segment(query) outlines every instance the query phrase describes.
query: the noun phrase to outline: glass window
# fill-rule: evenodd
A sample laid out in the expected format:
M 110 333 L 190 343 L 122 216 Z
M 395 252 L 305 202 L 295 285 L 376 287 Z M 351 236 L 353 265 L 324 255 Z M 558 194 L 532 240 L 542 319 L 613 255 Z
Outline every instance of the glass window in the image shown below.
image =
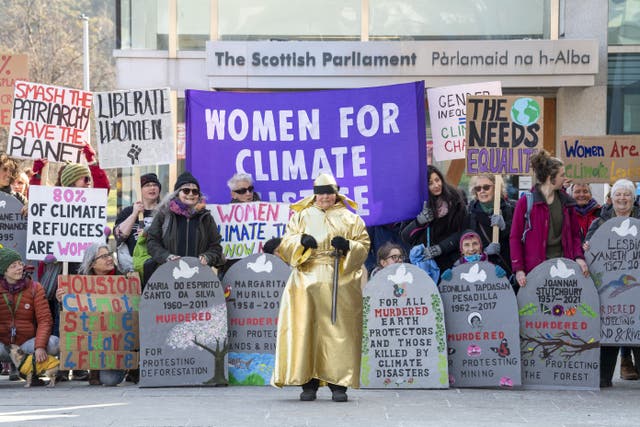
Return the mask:
M 360 21 L 361 9 L 360 0 L 250 0 L 219 0 L 219 40 L 248 40 L 271 39 L 296 40 L 360 40 Z
M 121 49 L 137 49 L 168 50 L 168 0 L 121 0 L 120 4 L 121 24 Z
M 628 133 L 635 134 L 640 133 L 640 54 L 609 54 L 608 63 L 607 130 L 607 134 L 624 134 Z
M 640 44 L 640 0 L 609 0 L 608 45 Z
M 188 50 L 192 51 L 205 50 L 206 42 L 209 38 L 210 28 L 210 0 L 177 0 L 177 20 L 178 50 Z
M 436 39 L 445 40 L 468 39 L 516 39 L 531 38 L 540 39 L 549 37 L 549 0 L 449 0 L 445 1 L 403 0 L 370 0 L 370 9 L 369 32 L 371 40 L 392 39 L 412 39 L 419 40 Z

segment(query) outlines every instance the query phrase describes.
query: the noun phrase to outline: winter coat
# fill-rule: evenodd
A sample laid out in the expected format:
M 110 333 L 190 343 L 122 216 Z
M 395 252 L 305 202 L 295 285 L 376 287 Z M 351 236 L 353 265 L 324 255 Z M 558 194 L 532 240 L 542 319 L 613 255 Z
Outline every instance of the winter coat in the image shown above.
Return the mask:
M 193 256 L 198 257 L 204 255 L 207 259 L 207 265 L 218 267 L 224 264 L 225 260 L 222 254 L 221 239 L 215 221 L 208 210 L 204 208 L 198 211 L 190 218 L 177 214 L 167 208 L 160 211 L 156 214 L 148 231 L 147 242 L 147 249 L 152 258 L 159 264 L 163 264 L 170 255 L 187 256 Z M 188 233 L 183 234 L 178 232 L 180 225 L 185 223 Z M 180 246 L 187 247 L 186 251 L 179 251 Z
M 15 314 L 16 337 L 14 343 L 21 346 L 25 341 L 35 337 L 35 348 L 42 348 L 46 350 L 51 333 L 53 321 L 44 290 L 40 284 L 29 279 L 25 279 L 28 283 L 21 292 L 11 295 L 4 287 L 0 285 L 0 342 L 4 344 L 11 344 L 11 329 L 13 317 L 7 303 L 7 299 L 13 308 L 18 302 Z
M 600 217 L 601 210 L 601 206 L 592 199 L 593 202 L 589 202 L 593 205 L 583 214 L 580 213 L 580 209 L 576 208 L 576 214 L 578 219 L 580 231 L 580 235 L 583 242 L 586 240 L 586 236 L 590 226 L 593 222 L 595 220 Z
M 585 241 L 589 241 L 593 236 L 596 230 L 606 221 L 617 216 L 612 206 L 601 209 L 601 213 L 599 218 L 592 222 L 585 237 Z M 632 210 L 629 216 L 632 218 L 640 219 L 640 206 L 633 206 Z
M 532 191 L 533 197 L 533 203 L 530 214 L 531 229 L 527 232 L 525 243 L 521 241 L 526 224 L 525 217 L 527 209 L 527 201 L 524 195 L 518 200 L 514 211 L 510 237 L 510 245 L 512 269 L 514 273 L 521 270 L 528 273 L 538 265 L 546 260 L 546 248 L 550 219 L 549 207 L 544 196 L 537 185 Z M 561 243 L 564 257 L 574 260 L 579 259 L 584 259 L 577 216 L 575 209 L 576 201 L 563 191 L 558 191 L 555 196 L 559 198 L 562 208 L 562 214 Z
M 501 266 L 507 274 L 508 278 L 511 274 L 510 244 L 509 240 L 514 208 L 511 201 L 505 199 L 501 199 L 500 204 L 500 211 L 505 223 L 505 229 L 499 232 L 500 254 L 490 255 L 488 259 L 491 263 Z M 481 238 L 483 248 L 486 248 L 492 242 L 493 234 L 493 228 L 490 224 L 490 220 L 492 213 L 485 213 L 478 199 L 471 201 L 468 208 L 469 214 L 469 228 L 479 234 Z

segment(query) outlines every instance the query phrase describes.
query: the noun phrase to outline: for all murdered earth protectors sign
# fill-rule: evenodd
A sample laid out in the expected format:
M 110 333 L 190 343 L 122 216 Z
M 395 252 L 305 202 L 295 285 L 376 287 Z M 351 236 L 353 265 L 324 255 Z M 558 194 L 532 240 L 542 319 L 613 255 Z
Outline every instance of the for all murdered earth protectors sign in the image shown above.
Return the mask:
M 592 277 L 600 298 L 600 305 L 602 344 L 607 345 L 619 345 L 623 344 L 636 345 L 640 344 L 640 315 L 639 311 L 640 301 L 640 220 L 633 218 L 616 217 L 608 220 L 601 225 L 594 234 L 589 242 L 590 246 L 585 255 Z
M 443 279 L 439 287 L 443 302 L 447 329 L 447 338 L 449 358 L 449 378 L 451 386 L 462 387 L 477 387 L 496 386 L 509 387 L 521 385 L 520 345 L 517 301 L 512 288 L 502 269 L 497 271 L 503 277 L 498 277 L 495 265 L 488 262 L 463 263 L 452 270 L 452 276 L 450 280 Z
M 226 384 L 227 322 L 227 311 L 221 284 L 209 266 L 201 264 L 197 258 L 187 257 L 164 263 L 154 273 L 149 280 L 143 293 L 140 310 L 140 383 L 141 387 L 222 385 Z
M 223 283 L 229 317 L 229 380 L 230 384 L 249 385 L 268 385 L 273 371 L 279 308 L 283 290 L 291 271 L 290 267 L 279 258 L 269 254 L 256 254 L 243 259 L 234 264 L 224 276 Z
M 517 295 L 520 319 L 521 348 L 523 369 L 523 386 L 528 388 L 551 389 L 599 389 L 600 330 L 600 317 L 598 313 L 599 300 L 592 279 L 583 276 L 579 265 L 574 261 L 564 258 L 555 258 L 540 264 L 527 275 L 527 284 Z
M 394 264 L 379 271 L 365 287 L 363 298 L 363 341 L 361 371 L 361 388 L 448 388 L 447 351 L 443 311 L 441 298 L 434 282 L 424 271 L 411 264 Z

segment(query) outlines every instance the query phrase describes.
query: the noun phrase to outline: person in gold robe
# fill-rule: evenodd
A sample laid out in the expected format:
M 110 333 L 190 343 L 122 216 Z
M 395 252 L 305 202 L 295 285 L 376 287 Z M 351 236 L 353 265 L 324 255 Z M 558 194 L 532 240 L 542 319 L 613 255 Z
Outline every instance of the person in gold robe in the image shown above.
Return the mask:
M 278 387 L 285 385 L 301 385 L 303 390 L 299 400 L 306 401 L 315 400 L 319 385 L 327 383 L 332 392 L 332 400 L 338 402 L 348 401 L 346 391 L 347 387 L 359 388 L 362 330 L 362 296 L 360 284 L 364 269 L 363 265 L 369 250 L 370 242 L 364 221 L 356 214 L 347 209 L 347 204 L 355 209 L 357 204 L 337 192 L 339 188 L 334 178 L 322 173 L 314 182 L 314 194 L 292 205 L 294 212 L 278 249 L 280 257 L 293 268 L 284 291 L 279 314 L 275 363 L 271 385 Z M 334 268 L 335 256 L 331 253 L 340 253 L 336 321 L 334 325 L 331 320 Z

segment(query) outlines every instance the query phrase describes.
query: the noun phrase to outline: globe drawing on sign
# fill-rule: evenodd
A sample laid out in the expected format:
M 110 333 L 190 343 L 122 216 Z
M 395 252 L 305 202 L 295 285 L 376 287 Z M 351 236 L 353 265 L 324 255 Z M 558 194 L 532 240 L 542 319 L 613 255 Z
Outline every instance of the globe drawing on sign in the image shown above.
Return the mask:
M 516 100 L 511 109 L 511 116 L 513 121 L 523 126 L 528 126 L 537 122 L 540 117 L 540 112 L 541 112 L 539 103 L 535 100 L 531 98 L 524 97 Z

